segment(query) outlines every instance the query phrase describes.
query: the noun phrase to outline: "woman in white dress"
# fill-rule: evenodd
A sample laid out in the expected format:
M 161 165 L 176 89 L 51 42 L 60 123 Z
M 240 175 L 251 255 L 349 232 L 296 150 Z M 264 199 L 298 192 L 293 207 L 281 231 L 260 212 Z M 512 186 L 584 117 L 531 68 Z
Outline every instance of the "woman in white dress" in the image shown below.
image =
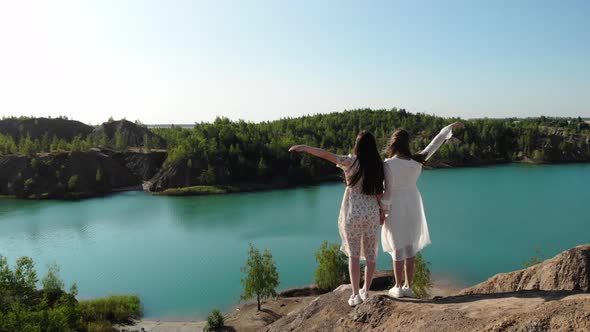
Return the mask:
M 379 200 L 382 196 L 384 180 L 383 163 L 379 154 L 374 136 L 366 131 L 362 131 L 357 137 L 352 155 L 337 155 L 321 149 L 302 145 L 292 146 L 288 151 L 305 152 L 332 162 L 342 169 L 345 175 L 346 186 L 338 220 L 338 227 L 342 242 L 341 250 L 349 257 L 349 271 L 352 287 L 352 294 L 348 301 L 350 306 L 355 306 L 367 299 L 378 254 L 378 244 L 380 227 L 380 211 Z M 364 288 L 359 289 L 360 277 L 360 259 L 366 260 Z
M 440 132 L 426 148 L 417 154 L 412 154 L 410 150 L 410 134 L 404 130 L 398 130 L 393 133 L 386 149 L 387 157 L 384 168 L 385 178 L 385 193 L 381 200 L 381 218 L 386 219 L 381 231 L 382 249 L 392 255 L 396 285 L 389 290 L 389 294 L 395 297 L 413 297 L 413 293 L 411 288 L 414 270 L 414 258 L 416 254 L 431 242 L 421 196 L 416 183 L 422 171 L 422 167 L 444 142 L 452 136 L 452 129 L 464 127 L 460 122 L 456 122 L 443 128 Z M 401 285 L 404 275 L 405 266 L 405 283 Z

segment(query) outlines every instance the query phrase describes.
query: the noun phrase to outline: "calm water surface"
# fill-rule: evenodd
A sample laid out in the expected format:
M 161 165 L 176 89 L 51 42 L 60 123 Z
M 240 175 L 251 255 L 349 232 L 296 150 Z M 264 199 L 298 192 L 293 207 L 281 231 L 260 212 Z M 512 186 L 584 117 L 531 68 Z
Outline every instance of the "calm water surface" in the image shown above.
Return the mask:
M 280 275 L 282 289 L 312 283 L 315 266 L 314 253 L 323 240 L 338 242 L 337 217 L 344 188 L 340 182 L 312 187 L 267 192 L 203 197 L 155 197 L 139 192 L 128 192 L 107 197 L 74 202 L 0 200 L 0 254 L 6 256 L 11 264 L 20 256 L 32 256 L 43 276 L 48 263 L 57 262 L 61 267 L 61 274 L 66 283 L 78 282 L 80 298 L 89 298 L 118 293 L 137 293 L 144 303 L 146 318 L 200 318 L 215 307 L 227 310 L 237 303 L 241 292 L 240 269 L 246 258 L 248 243 L 272 250 Z M 533 256 L 537 246 L 547 258 L 576 245 L 590 242 L 590 164 L 539 166 L 515 165 L 491 167 L 426 171 L 418 183 L 424 199 L 433 244 L 423 251 L 434 274 L 465 284 L 477 283 L 497 273 L 521 268 L 523 261 Z M 380 252 L 379 268 L 390 268 L 389 257 Z

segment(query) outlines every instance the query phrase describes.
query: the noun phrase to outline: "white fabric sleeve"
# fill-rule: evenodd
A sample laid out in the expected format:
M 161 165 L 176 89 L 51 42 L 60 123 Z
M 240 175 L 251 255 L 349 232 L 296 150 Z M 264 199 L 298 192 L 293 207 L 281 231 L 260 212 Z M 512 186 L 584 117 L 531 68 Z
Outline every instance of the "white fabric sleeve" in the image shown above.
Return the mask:
M 345 171 L 349 169 L 353 163 L 354 161 L 354 157 L 353 159 L 352 155 L 336 155 L 336 166 L 344 170 Z
M 428 160 L 440 147 L 444 142 L 452 137 L 452 124 L 443 128 L 439 133 L 421 153 L 426 155 L 426 160 Z
M 384 161 L 384 194 L 381 198 L 380 201 L 380 205 L 383 210 L 389 211 L 390 207 L 391 207 L 392 197 L 392 190 L 389 190 L 393 184 L 388 182 L 388 178 L 389 178 L 388 174 L 390 171 L 388 164 Z

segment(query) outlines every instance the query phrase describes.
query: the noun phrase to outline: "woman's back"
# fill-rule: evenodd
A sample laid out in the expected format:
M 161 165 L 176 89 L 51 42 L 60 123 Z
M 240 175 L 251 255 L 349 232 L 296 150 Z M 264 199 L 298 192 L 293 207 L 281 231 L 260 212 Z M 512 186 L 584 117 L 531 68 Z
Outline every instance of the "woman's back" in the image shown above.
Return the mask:
M 422 164 L 411 159 L 403 159 L 398 157 L 394 157 L 385 160 L 385 181 L 387 184 L 386 190 L 412 189 L 416 189 L 416 183 L 422 171 Z

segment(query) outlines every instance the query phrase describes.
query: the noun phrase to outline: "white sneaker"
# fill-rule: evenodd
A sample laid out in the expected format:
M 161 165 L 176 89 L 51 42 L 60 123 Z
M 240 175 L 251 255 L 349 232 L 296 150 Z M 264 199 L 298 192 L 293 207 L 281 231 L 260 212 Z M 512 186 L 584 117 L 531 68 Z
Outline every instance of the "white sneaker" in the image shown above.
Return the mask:
M 363 289 L 362 288 L 359 292 L 359 295 L 363 302 L 366 301 L 369 295 L 368 292 Z
M 414 298 L 414 294 L 412 288 L 408 287 L 404 287 L 403 286 L 402 291 L 404 297 Z
M 359 295 L 351 295 L 351 296 L 348 301 L 348 304 L 352 307 L 358 305 L 363 302 L 363 301 Z
M 404 293 L 401 287 L 394 287 L 390 289 L 389 288 L 388 294 L 393 297 L 396 298 L 400 298 L 404 296 Z

